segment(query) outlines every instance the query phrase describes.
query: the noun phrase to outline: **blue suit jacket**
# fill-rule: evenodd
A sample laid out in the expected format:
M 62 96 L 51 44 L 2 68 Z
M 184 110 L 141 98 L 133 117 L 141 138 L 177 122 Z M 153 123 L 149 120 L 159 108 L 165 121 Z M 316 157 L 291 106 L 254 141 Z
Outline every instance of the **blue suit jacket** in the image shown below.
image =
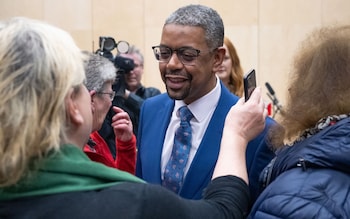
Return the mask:
M 138 153 L 136 171 L 136 175 L 150 183 L 157 184 L 161 184 L 161 158 L 164 139 L 174 106 L 174 101 L 166 93 L 148 99 L 144 102 L 141 110 L 137 142 L 138 148 Z M 186 176 L 183 186 L 179 191 L 179 195 L 185 198 L 194 199 L 201 199 L 203 190 L 207 186 L 211 179 L 216 162 L 218 157 L 225 118 L 232 105 L 236 103 L 239 98 L 228 91 L 221 83 L 221 93 L 219 101 L 206 130 L 200 145 Z M 265 142 L 265 136 L 268 126 L 274 121 L 268 117 L 267 122 L 267 126 L 263 132 L 256 138 L 250 142 L 247 148 L 246 157 L 250 188 L 253 202 L 259 194 L 259 175 L 262 170 L 274 156 L 273 152 L 269 150 Z

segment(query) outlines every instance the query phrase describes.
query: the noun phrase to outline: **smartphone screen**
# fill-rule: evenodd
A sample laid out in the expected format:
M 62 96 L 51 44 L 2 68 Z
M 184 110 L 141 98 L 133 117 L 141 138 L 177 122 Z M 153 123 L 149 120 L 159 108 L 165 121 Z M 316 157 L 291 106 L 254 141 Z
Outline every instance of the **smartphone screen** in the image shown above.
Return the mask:
M 245 101 L 247 101 L 251 95 L 253 91 L 256 87 L 256 78 L 255 69 L 251 69 L 249 72 L 244 75 L 244 89 Z

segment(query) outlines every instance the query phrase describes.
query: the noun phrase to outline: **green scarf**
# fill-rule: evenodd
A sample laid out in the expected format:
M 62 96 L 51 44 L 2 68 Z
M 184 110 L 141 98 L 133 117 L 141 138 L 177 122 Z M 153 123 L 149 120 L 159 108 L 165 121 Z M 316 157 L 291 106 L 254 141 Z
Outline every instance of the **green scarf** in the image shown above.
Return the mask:
M 84 153 L 81 149 L 73 145 L 63 145 L 59 152 L 53 154 L 44 159 L 38 169 L 29 172 L 28 176 L 24 178 L 17 184 L 9 187 L 0 188 L 0 200 L 8 200 L 18 198 L 42 195 L 47 195 L 66 192 L 86 191 L 99 189 L 109 187 L 121 182 L 135 182 L 142 183 L 144 181 L 129 173 L 105 166 L 106 165 L 91 161 Z

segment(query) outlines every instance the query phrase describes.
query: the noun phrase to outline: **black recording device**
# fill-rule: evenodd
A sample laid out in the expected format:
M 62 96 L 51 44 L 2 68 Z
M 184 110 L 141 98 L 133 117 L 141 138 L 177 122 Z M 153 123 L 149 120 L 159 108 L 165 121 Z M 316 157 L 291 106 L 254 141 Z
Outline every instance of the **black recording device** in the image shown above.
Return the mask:
M 117 96 L 123 96 L 125 92 L 126 85 L 125 78 L 124 74 L 130 73 L 130 71 L 134 69 L 135 65 L 133 60 L 128 58 L 123 57 L 117 55 L 114 59 L 112 52 L 110 52 L 116 48 L 118 52 L 118 54 L 127 53 L 129 49 L 129 45 L 128 42 L 124 41 L 119 41 L 117 44 L 113 37 L 104 36 L 100 36 L 99 39 L 99 47 L 100 47 L 96 52 L 96 54 L 98 54 L 104 57 L 109 59 L 110 61 L 114 63 L 114 64 L 117 69 L 117 76 L 115 82 L 112 87 L 112 88 L 116 93 Z
M 96 52 L 96 53 L 109 59 L 109 60 L 113 61 L 113 55 L 111 51 L 117 48 L 118 53 L 127 53 L 129 49 L 129 45 L 128 42 L 124 41 L 119 41 L 117 44 L 113 37 L 105 36 L 100 36 L 99 39 L 99 48 Z
M 125 92 L 126 86 L 125 78 L 125 74 L 127 74 L 134 69 L 135 65 L 133 59 L 128 58 L 120 56 L 117 55 L 114 60 L 114 65 L 116 66 L 117 70 L 117 75 L 116 80 L 112 87 L 112 89 L 116 92 L 116 96 L 123 96 Z

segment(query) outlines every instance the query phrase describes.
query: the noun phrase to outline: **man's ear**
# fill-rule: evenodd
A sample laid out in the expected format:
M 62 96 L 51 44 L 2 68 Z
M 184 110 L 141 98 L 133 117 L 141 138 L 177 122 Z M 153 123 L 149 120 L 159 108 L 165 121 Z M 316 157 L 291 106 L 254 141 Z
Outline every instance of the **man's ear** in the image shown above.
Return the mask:
M 215 52 L 214 59 L 213 71 L 216 72 L 220 69 L 219 68 L 223 61 L 225 56 L 226 51 L 224 47 L 221 47 L 217 48 Z
M 66 98 L 66 110 L 71 122 L 72 123 L 78 126 L 84 123 L 84 119 L 82 115 L 76 102 L 76 95 L 74 92 L 73 88 L 71 88 Z

